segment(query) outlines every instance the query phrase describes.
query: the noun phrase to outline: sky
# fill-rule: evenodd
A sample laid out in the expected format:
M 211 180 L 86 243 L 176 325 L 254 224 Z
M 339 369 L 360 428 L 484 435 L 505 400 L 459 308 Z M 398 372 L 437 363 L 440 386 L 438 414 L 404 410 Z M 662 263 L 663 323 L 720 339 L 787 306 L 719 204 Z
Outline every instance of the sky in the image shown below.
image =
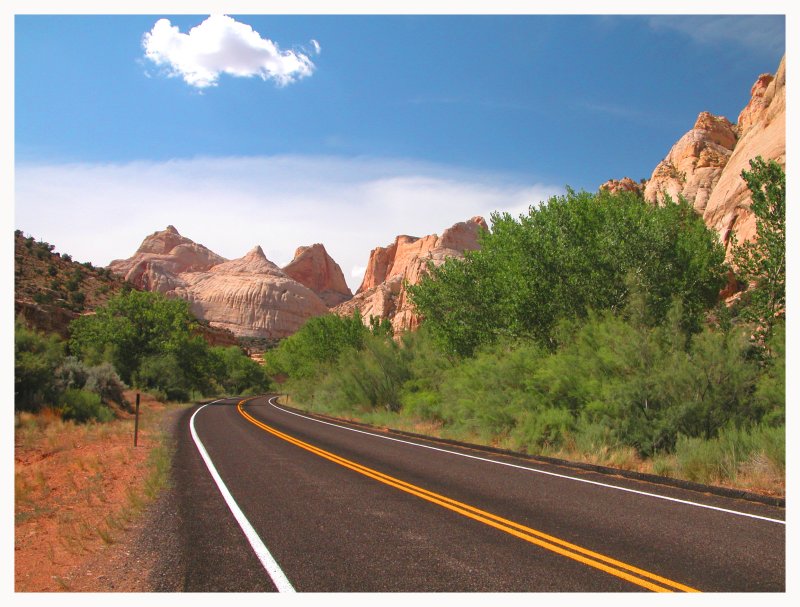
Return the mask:
M 13 14 L 14 54 L 14 228 L 55 245 L 57 250 L 100 266 L 133 254 L 145 236 L 173 224 L 182 234 L 232 260 L 260 244 L 269 259 L 282 266 L 291 261 L 297 247 L 321 242 L 340 265 L 352 291 L 359 286 L 371 249 L 390 244 L 398 233 L 424 237 L 470 217 L 500 211 L 517 215 L 569 187 L 594 191 L 608 178 L 646 178 L 704 110 L 736 121 L 759 74 L 775 71 L 786 48 L 784 15 L 607 15 L 257 14 L 220 11 L 214 14 Z

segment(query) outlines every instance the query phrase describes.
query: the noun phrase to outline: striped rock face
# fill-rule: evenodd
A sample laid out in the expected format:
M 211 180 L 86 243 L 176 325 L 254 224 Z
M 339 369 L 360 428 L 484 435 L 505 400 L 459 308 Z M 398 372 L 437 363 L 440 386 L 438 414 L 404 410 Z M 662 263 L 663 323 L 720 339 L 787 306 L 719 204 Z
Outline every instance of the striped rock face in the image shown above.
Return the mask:
M 739 139 L 706 205 L 703 216 L 707 225 L 718 233 L 721 240 L 729 250 L 730 236 L 734 232 L 740 242 L 751 240 L 756 236 L 755 218 L 749 209 L 751 201 L 750 192 L 741 176 L 742 170 L 749 170 L 751 159 L 760 156 L 766 160 L 774 160 L 786 169 L 786 73 L 784 56 L 774 77 L 761 75 L 751 89 L 752 98 L 747 107 L 743 110 L 738 119 Z
M 206 248 L 180 235 L 174 227 L 170 226 L 165 230 L 148 236 L 131 259 L 115 261 L 108 267 L 140 288 L 159 292 L 169 297 L 179 297 L 190 302 L 192 311 L 197 317 L 208 321 L 211 326 L 228 330 L 238 337 L 260 337 L 274 339 L 285 337 L 297 331 L 307 319 L 328 312 L 328 308 L 316 293 L 291 277 L 267 258 L 259 245 L 239 259 L 227 260 Z
M 731 234 L 735 233 L 740 242 L 753 239 L 756 234 L 754 217 L 749 209 L 751 200 L 750 193 L 741 175 L 742 170 L 749 170 L 751 159 L 760 156 L 766 160 L 775 160 L 785 168 L 786 148 L 786 124 L 785 57 L 781 60 L 775 75 L 761 74 L 751 88 L 751 98 L 734 125 L 723 117 L 704 112 L 700 114 L 693 128 L 674 145 L 665 159 L 656 167 L 645 189 L 645 199 L 656 204 L 661 203 L 667 194 L 675 200 L 681 195 L 690 201 L 709 227 L 717 232 L 722 243 L 729 249 Z

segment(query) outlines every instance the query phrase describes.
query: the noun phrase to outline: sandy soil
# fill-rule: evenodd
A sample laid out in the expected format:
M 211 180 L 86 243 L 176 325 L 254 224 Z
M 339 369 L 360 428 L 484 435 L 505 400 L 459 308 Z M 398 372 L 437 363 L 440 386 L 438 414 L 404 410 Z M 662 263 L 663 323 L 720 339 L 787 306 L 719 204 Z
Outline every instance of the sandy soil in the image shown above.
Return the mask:
M 144 524 L 143 515 L 150 500 L 145 489 L 151 481 L 150 453 L 164 439 L 161 429 L 168 410 L 165 405 L 143 393 L 141 401 L 138 446 L 133 445 L 134 423 L 132 414 L 125 414 L 119 419 L 108 424 L 78 425 L 63 422 L 52 414 L 45 413 L 34 416 L 20 414 L 15 434 L 15 592 L 119 591 L 147 591 L 148 558 L 131 549 L 130 544 Z M 135 401 L 135 393 L 131 392 L 125 394 L 131 402 Z

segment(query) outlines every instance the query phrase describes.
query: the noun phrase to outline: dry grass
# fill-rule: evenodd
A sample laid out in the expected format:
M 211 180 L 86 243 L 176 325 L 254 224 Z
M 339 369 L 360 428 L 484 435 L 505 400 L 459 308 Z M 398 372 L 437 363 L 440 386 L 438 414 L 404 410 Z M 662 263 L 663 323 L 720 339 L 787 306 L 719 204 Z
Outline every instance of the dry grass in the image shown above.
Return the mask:
M 70 573 L 87 558 L 123 539 L 132 522 L 166 482 L 170 455 L 168 439 L 161 430 L 161 421 L 166 409 L 165 405 L 145 396 L 142 400 L 138 447 L 133 446 L 133 416 L 103 424 L 78 425 L 63 421 L 50 410 L 36 415 L 21 413 L 16 416 L 15 449 L 15 590 L 19 592 L 34 591 L 64 591 L 73 589 Z

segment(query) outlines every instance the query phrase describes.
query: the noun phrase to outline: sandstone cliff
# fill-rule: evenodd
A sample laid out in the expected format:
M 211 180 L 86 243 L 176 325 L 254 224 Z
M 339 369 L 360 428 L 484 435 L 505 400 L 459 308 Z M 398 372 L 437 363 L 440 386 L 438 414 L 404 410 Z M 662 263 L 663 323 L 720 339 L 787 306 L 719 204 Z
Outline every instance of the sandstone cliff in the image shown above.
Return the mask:
M 267 259 L 261 247 L 256 247 L 240 259 L 227 260 L 206 248 L 180 235 L 172 225 L 165 230 L 148 236 L 131 259 L 113 261 L 109 268 L 140 288 L 162 293 L 169 297 L 180 297 L 189 301 L 193 313 L 212 327 L 228 330 L 238 337 L 281 338 L 294 333 L 308 318 L 325 313 L 328 309 L 321 299 L 310 289 L 291 278 L 275 264 Z
M 447 257 L 462 257 L 465 251 L 479 249 L 478 238 L 480 231 L 489 228 L 482 217 L 474 217 L 467 221 L 458 223 L 444 231 L 441 236 L 433 234 L 420 238 L 403 235 L 399 236 L 388 247 L 377 247 L 371 252 L 364 278 L 355 296 L 350 300 L 333 309 L 339 315 L 350 315 L 357 307 L 366 323 L 373 316 L 390 319 L 395 333 L 418 327 L 419 320 L 405 291 L 404 284 L 417 284 L 426 271 L 429 262 L 439 266 Z
M 599 189 L 607 191 L 612 194 L 615 194 L 623 192 L 631 192 L 640 197 L 643 197 L 644 191 L 644 183 L 640 183 L 633 181 L 630 177 L 625 177 L 620 180 L 612 179 L 602 184 Z
M 691 201 L 696 210 L 701 213 L 705 210 L 709 197 L 732 153 L 737 141 L 737 129 L 724 116 L 714 116 L 707 112 L 701 112 L 693 128 L 682 137 L 672 148 L 665 159 L 661 161 L 655 169 L 645 189 L 645 199 L 651 202 L 662 202 L 665 195 L 669 195 L 674 201 L 681 195 Z
M 749 160 L 760 155 L 766 160 L 774 160 L 786 168 L 786 77 L 784 56 L 774 77 L 767 74 L 760 76 L 751 89 L 751 101 L 738 117 L 739 140 L 712 193 L 705 208 L 704 219 L 707 225 L 718 232 L 722 242 L 729 247 L 731 231 L 735 231 L 740 242 L 753 239 L 756 234 L 754 216 L 749 212 L 750 194 L 741 175 L 743 169 L 749 169 Z
M 184 284 L 175 288 L 171 294 L 185 299 L 190 302 L 193 313 L 200 318 L 208 320 L 212 326 L 226 328 L 238 336 L 276 338 L 285 337 L 295 332 L 308 318 L 326 313 L 329 309 L 311 290 L 290 278 L 277 266 L 266 258 L 261 247 L 257 246 L 241 258 L 218 264 L 206 271 L 187 272 L 180 275 Z
M 749 168 L 749 161 L 757 156 L 775 160 L 785 167 L 785 60 L 784 56 L 775 75 L 761 74 L 751 89 L 751 100 L 741 112 L 735 125 L 722 116 L 714 116 L 707 112 L 700 114 L 692 130 L 686 133 L 672 148 L 665 159 L 656 167 L 645 189 L 645 199 L 654 203 L 662 202 L 665 193 L 676 199 L 680 195 L 691 201 L 695 209 L 702 214 L 707 225 L 719 234 L 721 242 L 728 248 L 731 234 L 734 230 L 740 242 L 755 237 L 755 221 L 749 210 L 750 198 L 749 191 L 741 176 L 741 171 Z
M 177 275 L 186 272 L 206 270 L 227 260 L 203 246 L 179 234 L 176 228 L 170 224 L 165 230 L 155 232 L 145 239 L 132 257 L 124 260 L 114 260 L 108 265 L 109 269 L 141 289 L 166 293 L 182 283 Z
M 353 297 L 352 293 L 346 282 L 340 266 L 330 257 L 322 244 L 317 243 L 311 246 L 299 247 L 296 251 L 293 261 L 283 268 L 283 272 L 289 277 L 310 289 L 319 296 L 328 307 L 333 307 Z

